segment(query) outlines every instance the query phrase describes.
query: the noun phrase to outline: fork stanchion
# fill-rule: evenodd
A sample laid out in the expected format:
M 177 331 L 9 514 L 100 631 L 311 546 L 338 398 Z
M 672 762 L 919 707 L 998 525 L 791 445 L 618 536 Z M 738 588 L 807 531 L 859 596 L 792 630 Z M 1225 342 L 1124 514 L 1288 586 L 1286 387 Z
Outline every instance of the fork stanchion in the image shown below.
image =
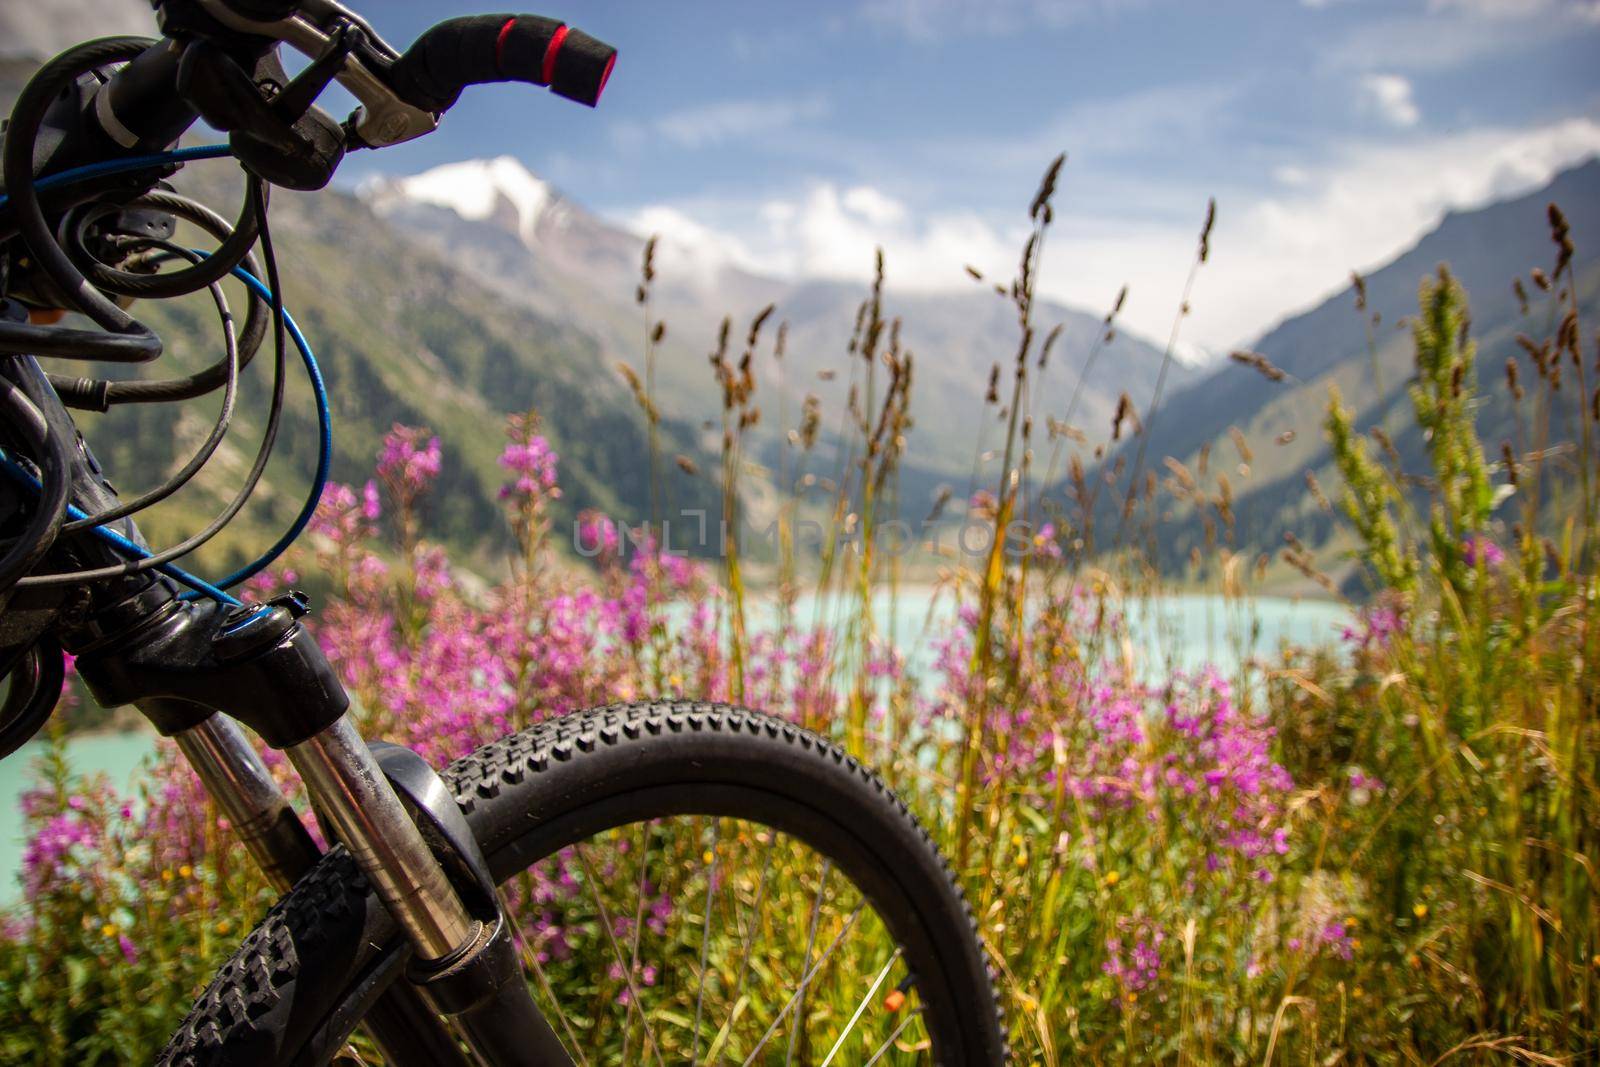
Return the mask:
M 469 913 L 359 733 L 344 715 L 325 729 L 285 751 L 305 781 L 318 812 L 327 816 L 332 831 L 345 845 L 423 959 L 440 960 L 463 948 L 476 935 L 478 923 Z
M 270 884 L 283 893 L 320 858 L 318 848 L 240 726 L 222 714 L 214 714 L 202 723 L 173 735 L 175 741 Z

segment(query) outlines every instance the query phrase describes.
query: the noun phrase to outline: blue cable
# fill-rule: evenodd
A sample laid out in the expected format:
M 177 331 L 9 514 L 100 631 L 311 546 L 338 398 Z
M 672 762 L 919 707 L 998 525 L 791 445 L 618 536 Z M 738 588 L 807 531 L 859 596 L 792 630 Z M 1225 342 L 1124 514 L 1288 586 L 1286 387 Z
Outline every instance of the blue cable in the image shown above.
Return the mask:
M 198 160 L 228 157 L 232 154 L 228 144 L 218 144 L 194 146 L 149 155 L 92 163 L 37 179 L 34 184 L 38 192 L 79 181 L 119 173 L 150 169 L 155 167 Z M 0 194 L 0 209 L 9 203 L 8 197 Z
M 192 588 L 195 592 L 186 596 L 204 595 L 230 606 L 237 606 L 241 603 L 226 592 L 170 563 L 157 565 L 154 569 Z M 109 544 L 119 552 L 134 559 L 145 559 L 153 555 L 149 551 L 105 526 L 97 526 L 90 529 L 95 536 Z M 0 471 L 36 492 L 42 491 L 42 484 L 0 448 Z M 80 520 L 88 517 L 87 513 L 75 506 L 69 504 L 66 515 L 73 520 Z
M 316 509 L 328 480 L 332 454 L 331 415 L 325 385 L 311 347 L 292 316 L 285 310 L 283 314 L 287 331 L 302 356 L 315 398 L 319 427 L 319 457 L 311 491 L 294 522 L 275 544 L 253 562 L 217 582 L 221 588 L 231 588 L 261 572 L 278 559 L 305 529 Z M 270 303 L 273 299 L 270 288 L 241 267 L 236 267 L 232 273 L 257 295 Z M 183 599 L 195 599 L 197 593 L 185 593 Z
M 253 577 L 276 561 L 306 528 L 319 503 L 330 473 L 332 450 L 331 414 L 324 382 L 311 347 L 288 310 L 283 311 L 285 327 L 303 359 L 314 395 L 319 422 L 319 456 L 311 492 L 294 522 L 280 539 L 256 560 L 213 585 L 168 563 L 153 568 L 191 587 L 192 592 L 183 594 L 183 600 L 205 595 L 231 606 L 240 602 L 223 591 Z M 229 144 L 213 144 L 181 148 L 151 155 L 104 161 L 66 170 L 37 180 L 34 187 L 40 191 L 101 176 L 199 160 L 232 156 Z M 91 532 L 136 559 L 148 558 L 150 553 L 113 531 L 95 526 Z M 240 266 L 231 272 L 258 296 L 270 302 L 273 296 L 267 286 Z M 40 488 L 37 482 L 0 450 L 0 467 Z M 68 514 L 74 521 L 88 516 L 81 510 L 69 505 Z M 7 204 L 9 198 L 0 194 L 0 209 Z
M 332 453 L 331 412 L 324 381 L 310 345 L 292 316 L 284 310 L 285 327 L 302 357 L 314 395 L 319 425 L 319 456 L 312 487 L 296 519 L 275 544 L 254 561 L 212 585 L 169 564 L 154 568 L 191 587 L 192 591 L 181 595 L 180 599 L 192 600 L 204 595 L 228 604 L 238 604 L 237 600 L 220 590 L 236 586 L 264 570 L 279 558 L 301 535 L 315 512 L 329 477 Z M 93 533 L 137 559 L 147 558 L 150 553 L 105 527 L 93 527 Z M 241 266 L 231 272 L 263 300 L 273 301 L 270 289 Z M 19 475 L 38 489 L 38 483 L 0 451 L 0 464 L 15 477 Z M 87 517 L 80 509 L 69 506 L 69 516 L 75 520 Z

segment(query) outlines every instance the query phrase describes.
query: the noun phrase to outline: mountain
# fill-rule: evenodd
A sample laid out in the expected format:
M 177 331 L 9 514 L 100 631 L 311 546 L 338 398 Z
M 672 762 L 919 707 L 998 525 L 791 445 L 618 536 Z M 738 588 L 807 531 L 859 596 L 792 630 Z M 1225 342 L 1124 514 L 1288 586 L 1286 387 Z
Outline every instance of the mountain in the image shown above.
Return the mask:
M 531 174 L 513 158 L 451 163 L 411 177 L 370 180 L 358 192 L 376 213 L 511 300 L 564 323 L 579 324 L 599 345 L 606 363 L 640 363 L 644 320 L 636 301 L 645 238 L 597 217 Z M 659 396 L 664 410 L 701 418 L 715 414 L 715 390 L 706 362 L 723 315 L 732 317 L 736 341 L 759 310 L 775 303 L 774 319 L 789 323 L 788 354 L 781 371 L 770 358 L 757 358 L 756 371 L 766 410 L 758 452 L 771 453 L 779 436 L 773 394 L 793 414 L 807 393 L 816 393 L 830 413 L 842 409 L 851 383 L 850 334 L 867 287 L 858 283 L 767 278 L 708 257 L 701 250 L 665 247 L 652 291 L 652 315 L 669 326 L 657 359 Z M 938 482 L 969 478 L 980 444 L 981 401 L 994 362 L 1009 366 L 1018 333 L 1013 309 L 985 285 L 954 293 L 901 292 L 894 284 L 894 262 L 887 263 L 886 315 L 902 318 L 902 343 L 916 356 L 913 417 L 905 464 L 908 505 L 915 509 Z M 1138 338 L 1120 334 L 1104 349 L 1085 384 L 1073 422 L 1086 426 L 1108 425 L 1122 391 L 1146 403 L 1162 360 L 1162 353 Z M 1035 410 L 1064 409 L 1101 327 L 1099 317 L 1042 302 L 1035 311 L 1038 332 L 1064 325 L 1048 376 L 1036 388 Z M 1197 373 L 1180 362 L 1170 372 L 1174 384 L 1195 380 Z
M 1529 279 L 1532 268 L 1551 269 L 1555 258 L 1545 209 L 1554 201 L 1565 211 L 1578 247 L 1575 260 L 1579 297 L 1591 316 L 1600 308 L 1600 160 L 1593 160 L 1560 174 L 1539 191 L 1470 211 L 1453 211 L 1411 247 L 1364 277 L 1367 313 L 1358 312 L 1353 283 L 1310 310 L 1282 321 L 1249 346 L 1288 375 L 1277 383 L 1249 368 L 1229 362 L 1186 390 L 1174 391 L 1148 436 L 1146 467 L 1162 471 L 1161 458 L 1171 456 L 1195 472 L 1202 449 L 1209 449 L 1211 470 L 1230 478 L 1240 543 L 1268 552 L 1280 547 L 1286 529 L 1314 547 L 1329 545 L 1337 529 L 1308 496 L 1303 475 L 1311 470 L 1331 493 L 1338 484 L 1321 427 L 1331 386 L 1337 387 L 1360 428 L 1383 426 L 1389 431 L 1407 472 L 1426 470 L 1425 445 L 1416 431 L 1405 387 L 1413 375 L 1413 350 L 1405 317 L 1416 312 L 1419 283 L 1445 262 L 1469 295 L 1481 398 L 1479 429 L 1491 454 L 1513 435 L 1514 416 L 1503 379 L 1505 360 L 1518 354 L 1517 333 L 1541 338 L 1551 332 L 1550 301 Z M 1204 536 L 1181 507 L 1161 529 L 1163 559 L 1176 566 Z M 1533 300 L 1525 317 L 1511 283 L 1519 277 Z M 1229 432 L 1239 430 L 1251 454 L 1239 454 Z M 1559 418 L 1551 430 L 1559 439 L 1569 429 Z M 1533 378 L 1524 358 L 1524 380 Z
M 585 506 L 629 516 L 648 495 L 647 443 L 632 397 L 604 367 L 598 344 L 579 328 L 506 301 L 372 213 L 359 199 L 333 190 L 308 195 L 274 192 L 270 216 L 288 306 L 316 351 L 331 399 L 335 439 L 334 478 L 358 482 L 370 476 L 383 433 L 395 422 L 428 426 L 443 440 L 444 468 L 424 523 L 428 535 L 449 544 L 461 561 L 496 567 L 509 537 L 497 497 L 506 474 L 497 466 L 506 415 L 534 408 L 561 461 L 557 537 L 569 528 L 564 520 Z M 196 557 L 201 573 L 222 573 L 269 543 L 297 511 L 316 459 L 315 413 L 299 362 L 291 353 L 284 423 L 265 482 L 237 522 Z M 215 399 L 177 405 L 125 405 L 103 415 L 83 413 L 78 420 L 115 482 L 129 491 L 153 484 L 184 460 L 210 427 Z M 270 340 L 242 377 L 237 413 L 227 441 L 192 487 L 140 517 L 152 543 L 165 544 L 191 531 L 226 502 L 255 453 L 270 389 Z M 221 339 L 209 298 L 201 294 L 174 301 L 136 304 L 135 309 L 168 343 L 165 357 L 133 372 L 149 377 L 193 370 L 218 357 Z M 244 192 L 237 168 L 222 162 L 189 166 L 177 179 L 178 187 L 227 215 Z M 672 470 L 677 494 L 690 506 L 714 506 L 712 488 Z M 665 448 L 701 457 L 691 429 L 670 419 L 663 428 Z M 230 297 L 242 321 L 243 297 Z

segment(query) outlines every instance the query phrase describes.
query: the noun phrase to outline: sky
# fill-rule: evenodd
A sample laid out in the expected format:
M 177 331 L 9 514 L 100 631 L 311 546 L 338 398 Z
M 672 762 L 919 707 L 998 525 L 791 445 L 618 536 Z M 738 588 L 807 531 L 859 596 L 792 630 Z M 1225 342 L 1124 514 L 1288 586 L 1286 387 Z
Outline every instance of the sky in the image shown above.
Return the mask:
M 1100 313 L 1129 285 L 1124 325 L 1163 344 L 1171 331 L 1209 196 L 1219 204 L 1210 260 L 1198 276 L 1178 344 L 1185 352 L 1224 352 L 1346 284 L 1349 270 L 1377 267 L 1438 222 L 1444 211 L 1527 191 L 1600 149 L 1600 0 L 821 0 L 809 3 L 611 0 L 546 0 L 544 10 L 619 46 L 620 60 L 599 110 L 591 111 L 520 85 L 469 90 L 438 132 L 411 144 L 349 156 L 339 181 L 415 173 L 446 161 L 510 154 L 592 211 L 688 250 L 782 277 L 866 278 L 876 244 L 885 247 L 890 288 L 936 290 L 970 285 L 964 265 L 1009 279 L 1027 232 L 1027 206 L 1050 159 L 1067 151 L 1041 283 L 1045 295 Z M 475 9 L 452 1 L 370 0 L 357 6 L 400 48 L 434 20 Z M 0 33 L 26 33 L 32 0 L 0 0 Z M 142 7 L 142 0 L 50 0 L 48 18 L 59 28 L 67 8 Z

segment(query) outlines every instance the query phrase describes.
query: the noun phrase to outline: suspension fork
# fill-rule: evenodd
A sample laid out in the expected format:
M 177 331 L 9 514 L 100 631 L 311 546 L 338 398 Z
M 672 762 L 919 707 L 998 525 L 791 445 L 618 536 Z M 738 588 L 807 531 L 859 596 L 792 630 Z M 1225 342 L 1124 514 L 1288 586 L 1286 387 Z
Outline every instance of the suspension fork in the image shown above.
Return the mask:
M 427 791 L 450 810 L 430 813 L 433 823 L 453 819 L 458 832 L 433 835 L 472 855 L 454 857 L 451 870 L 475 872 L 459 891 L 346 713 L 349 699 L 315 640 L 299 621 L 308 608 L 300 593 L 238 608 L 177 601 L 158 583 L 65 638 L 78 654 L 77 671 L 103 707 L 134 704 L 182 749 L 264 873 L 277 888 L 286 888 L 317 859 L 315 845 L 242 731 L 220 709 L 249 726 L 272 747 L 285 751 L 304 779 L 314 808 L 329 830 L 345 844 L 404 934 L 415 955 L 406 982 L 396 982 L 365 1020 L 391 1064 L 461 1064 L 459 1046 L 441 1026 L 435 1011 L 447 1016 L 479 1064 L 572 1065 L 529 993 L 507 921 L 464 820 L 443 786 Z
M 172 736 L 268 881 L 278 892 L 284 892 L 319 859 L 319 850 L 240 727 L 216 709 L 238 702 L 228 671 L 216 652 L 228 650 L 228 639 L 217 640 L 223 617 L 209 605 L 204 610 L 177 602 L 171 582 L 148 572 L 99 583 L 59 598 L 56 617 L 46 616 L 65 648 L 80 655 L 80 675 L 106 708 L 135 703 L 163 733 Z M 368 1011 L 364 1024 L 390 1063 L 404 1067 L 465 1064 L 456 1041 L 414 984 L 397 981 Z M 117 496 L 38 363 L 30 357 L 0 359 L 0 372 L 22 389 L 45 416 L 52 432 L 72 442 L 69 457 L 73 499 L 91 513 L 116 505 Z M 52 569 L 89 568 L 123 561 L 93 537 L 63 538 L 48 557 Z M 308 695 L 307 680 L 327 676 L 319 690 L 324 700 L 344 701 L 343 693 L 322 660 L 322 669 L 296 671 L 284 688 L 259 689 L 260 670 L 251 684 L 278 701 Z M 135 544 L 145 544 L 131 517 L 110 525 Z M 257 723 L 270 709 L 270 701 L 253 703 Z
M 241 727 L 227 716 L 217 713 L 172 737 L 270 885 L 282 895 L 320 859 L 320 851 Z M 393 984 L 367 1014 L 363 1024 L 387 1062 L 398 1067 L 463 1063 L 453 1037 L 421 994 L 409 981 Z

